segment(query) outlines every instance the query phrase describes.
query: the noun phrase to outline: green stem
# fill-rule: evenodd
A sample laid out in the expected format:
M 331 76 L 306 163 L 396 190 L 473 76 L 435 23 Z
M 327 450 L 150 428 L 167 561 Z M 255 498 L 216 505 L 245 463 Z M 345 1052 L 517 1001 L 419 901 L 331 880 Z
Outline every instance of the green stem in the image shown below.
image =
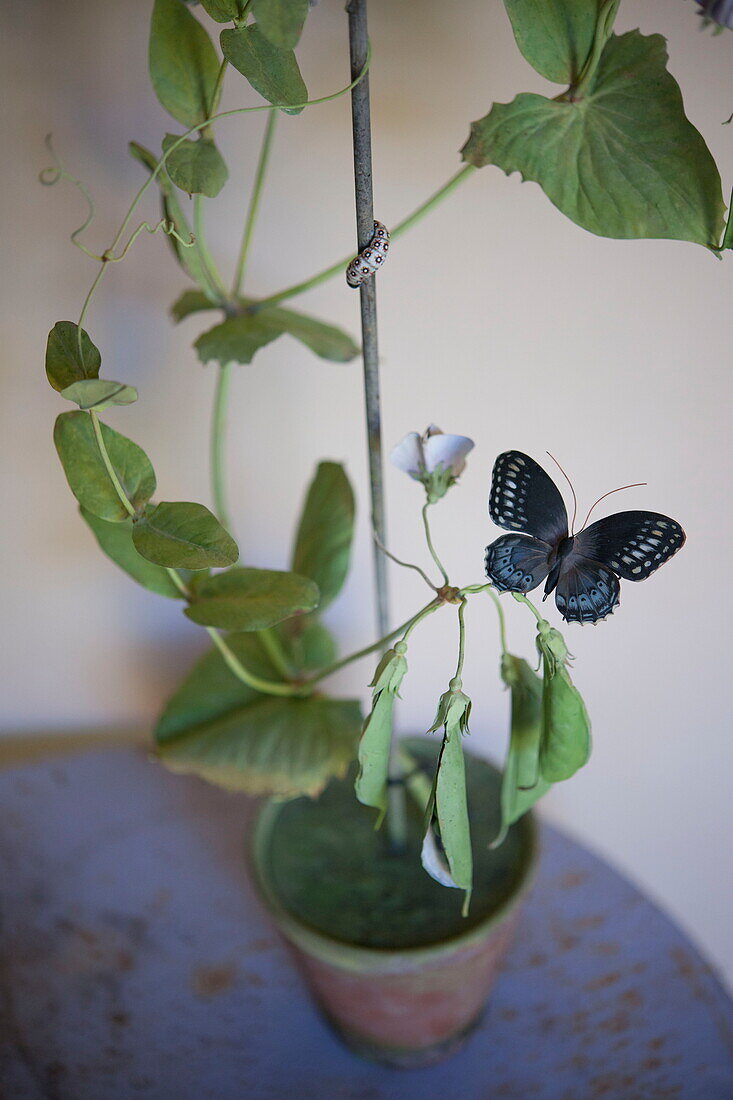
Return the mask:
M 267 628 L 258 631 L 257 635 L 268 656 L 273 664 L 286 679 L 291 679 L 294 671 L 277 634 L 273 628 Z
M 232 361 L 221 365 L 218 371 L 212 415 L 212 422 L 210 446 L 212 494 L 214 503 L 214 509 L 218 519 L 227 530 L 231 532 L 231 527 L 227 504 L 224 465 L 224 455 L 227 403 L 233 367 Z
M 193 197 L 193 230 L 196 248 L 199 253 L 204 269 L 211 284 L 225 302 L 228 298 L 228 294 L 215 262 L 206 243 L 203 221 L 203 196 L 196 193 Z
M 262 693 L 280 696 L 291 696 L 307 694 L 311 691 L 309 685 L 297 685 L 265 680 L 250 672 L 231 650 L 217 629 L 210 627 L 206 627 L 207 632 L 221 653 L 227 665 L 237 678 L 254 689 Z M 97 415 L 90 410 L 92 422 L 100 453 L 110 478 L 121 501 L 131 517 L 136 514 L 132 505 L 113 468 L 103 437 Z M 173 582 L 184 597 L 189 598 L 189 591 L 177 570 L 166 567 L 167 572 Z
M 277 118 L 277 112 L 271 112 L 268 117 L 262 143 L 253 189 L 251 196 L 231 294 L 235 300 L 240 293 L 246 267 L 247 259 L 260 202 L 265 177 L 269 161 Z
M 122 504 L 130 516 L 135 516 L 136 512 L 127 495 L 121 483 L 113 466 L 102 435 L 101 426 L 97 414 L 91 409 L 89 413 L 102 460 L 115 490 Z
M 445 585 L 449 585 L 449 578 L 446 570 L 437 554 L 432 541 L 427 511 L 429 504 L 427 500 L 422 509 L 422 516 L 426 541 L 431 555 L 442 576 Z
M 346 94 L 367 75 L 371 59 L 370 53 L 362 70 L 347 86 L 334 93 L 298 104 L 267 104 L 229 110 L 218 113 L 190 128 L 183 134 L 165 151 L 147 179 L 143 182 L 135 195 L 111 244 L 106 252 L 113 255 L 123 237 L 140 202 L 159 175 L 171 154 L 185 142 L 190 136 L 207 128 L 213 122 L 245 114 L 263 111 L 274 112 L 284 108 L 303 108 L 329 102 Z M 92 298 L 109 264 L 102 258 L 102 265 L 85 300 L 79 323 L 81 328 Z M 80 334 L 78 338 L 80 345 L 81 339 Z
M 443 601 L 437 598 L 429 604 L 418 613 L 410 622 L 401 641 L 407 642 L 412 632 L 419 623 L 425 618 L 431 614 L 443 605 Z
M 226 642 L 217 629 L 210 627 L 206 627 L 207 632 L 220 652 L 225 662 L 234 675 L 250 687 L 262 693 L 279 696 L 290 696 L 301 695 L 310 693 L 308 687 L 264 680 L 249 671 L 229 648 Z
M 460 682 L 463 670 L 465 655 L 465 623 L 464 618 L 467 601 L 465 598 L 461 600 L 458 611 L 459 633 L 459 651 L 457 665 L 454 680 Z
M 429 213 L 448 196 L 476 169 L 473 165 L 466 165 L 431 196 L 400 222 L 390 232 L 390 237 L 393 242 Z M 353 257 L 353 252 L 343 259 L 305 280 L 267 297 L 259 300 L 249 307 L 249 312 L 255 312 L 265 307 L 274 305 L 289 298 L 299 295 L 344 272 L 346 267 Z
M 386 635 L 370 645 L 343 658 L 322 669 L 307 681 L 308 686 L 313 685 L 338 671 L 344 667 L 383 648 L 392 640 L 404 632 L 404 641 L 408 637 L 413 627 L 428 614 L 442 606 L 442 601 L 436 599 L 432 601 L 418 613 Z
M 372 536 L 377 546 L 386 557 L 401 567 L 409 569 L 417 572 L 425 582 L 433 591 L 437 592 L 438 588 L 432 582 L 423 569 L 416 564 L 406 562 L 398 558 L 388 550 L 386 546 L 382 543 L 375 531 L 372 531 Z
M 208 113 L 209 118 L 214 115 L 219 104 L 223 87 L 224 78 L 228 67 L 228 61 L 224 58 L 221 62 L 216 81 L 209 106 Z
M 529 607 L 531 611 L 538 623 L 545 622 L 544 618 L 540 612 L 528 598 L 524 593 L 512 592 L 512 595 L 516 601 L 524 604 Z

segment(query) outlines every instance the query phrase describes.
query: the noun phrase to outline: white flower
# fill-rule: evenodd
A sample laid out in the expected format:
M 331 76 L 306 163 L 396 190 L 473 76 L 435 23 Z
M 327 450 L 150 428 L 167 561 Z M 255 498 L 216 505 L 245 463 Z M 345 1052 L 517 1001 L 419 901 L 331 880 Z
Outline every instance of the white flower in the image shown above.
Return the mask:
M 469 437 L 444 433 L 432 423 L 421 436 L 416 432 L 409 432 L 393 450 L 390 457 L 393 464 L 426 487 L 431 503 L 440 499 L 460 475 L 465 467 L 467 455 L 475 445 Z

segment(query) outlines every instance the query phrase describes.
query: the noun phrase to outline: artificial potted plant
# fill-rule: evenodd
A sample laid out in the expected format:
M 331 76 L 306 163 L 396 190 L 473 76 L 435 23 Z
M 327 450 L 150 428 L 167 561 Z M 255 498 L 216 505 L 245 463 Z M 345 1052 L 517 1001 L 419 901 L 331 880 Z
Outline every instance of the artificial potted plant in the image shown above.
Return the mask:
M 372 211 L 366 0 L 348 4 L 351 83 L 330 95 L 310 100 L 294 51 L 310 9 L 307 0 L 203 0 L 196 11 L 180 0 L 153 0 L 149 71 L 156 96 L 182 129 L 163 138 L 161 153 L 130 144 L 146 175 L 110 247 L 95 253 L 77 229 L 71 239 L 99 266 L 77 322 L 57 321 L 48 338 L 45 369 L 52 387 L 79 408 L 59 414 L 54 439 L 71 490 L 103 551 L 141 585 L 180 602 L 187 617 L 208 632 L 212 645 L 165 706 L 155 732 L 157 757 L 171 769 L 194 773 L 229 789 L 276 796 L 259 819 L 254 858 L 263 895 L 297 950 L 323 1007 L 355 1048 L 395 1064 L 419 1064 L 450 1051 L 476 1019 L 510 932 L 536 853 L 528 810 L 554 783 L 570 778 L 589 758 L 591 724 L 570 674 L 566 641 L 526 594 L 541 586 L 569 623 L 599 622 L 618 605 L 620 582 L 644 580 L 679 549 L 685 537 L 677 521 L 655 512 L 621 511 L 574 532 L 555 482 L 533 458 L 518 451 L 503 452 L 494 465 L 489 502 L 491 519 L 503 530 L 485 550 L 485 576 L 455 583 L 431 537 L 430 513 L 458 479 L 473 441 L 435 429 L 410 433 L 392 452 L 393 463 L 415 480 L 432 572 L 422 572 L 430 597 L 397 629 L 388 617 L 383 516 L 375 274 L 387 257 L 388 234 Z M 477 169 L 492 164 L 537 182 L 563 214 L 598 236 L 680 238 L 717 251 L 729 246 L 719 174 L 704 141 L 685 116 L 661 37 L 612 31 L 619 0 L 505 0 L 518 47 L 537 72 L 566 89 L 553 98 L 523 93 L 475 122 L 462 152 L 464 167 L 392 231 L 393 242 Z M 256 569 L 241 563 L 230 528 L 222 464 L 227 395 L 235 365 L 249 363 L 260 349 L 287 332 L 327 360 L 350 361 L 360 350 L 347 332 L 280 304 L 333 276 L 359 287 L 380 638 L 341 658 L 320 616 L 345 581 L 353 526 L 354 494 L 341 463 L 320 463 L 297 522 L 291 571 Z M 126 258 L 144 230 L 163 233 L 190 283 L 171 308 L 174 320 L 210 310 L 221 314 L 194 342 L 200 361 L 217 365 L 211 455 L 212 504 L 154 501 L 156 476 L 144 450 L 99 420 L 104 410 L 136 401 L 133 387 L 100 377 L 101 356 L 87 330 L 94 297 L 110 267 Z M 297 114 L 315 102 L 351 93 L 359 254 L 267 297 L 244 295 L 244 277 L 279 111 Z M 511 727 L 503 776 L 463 752 L 471 705 L 462 683 L 465 607 L 472 600 L 493 600 L 500 622 L 500 677 L 511 692 Z M 204 239 L 202 207 L 223 188 L 228 172 L 214 139 L 219 119 L 263 111 L 266 123 L 233 283 L 226 285 Z M 394 702 L 406 673 L 410 634 L 438 612 L 454 647 L 428 739 L 399 744 L 393 736 Z M 329 674 L 371 653 L 375 661 L 370 708 L 326 694 Z M 514 599 L 536 620 L 540 671 L 507 649 L 503 608 Z M 223 82 L 244 78 L 265 103 L 219 113 Z M 163 215 L 154 223 L 136 221 L 139 204 L 153 189 L 159 192 Z M 43 180 L 69 179 L 85 190 L 57 159 Z

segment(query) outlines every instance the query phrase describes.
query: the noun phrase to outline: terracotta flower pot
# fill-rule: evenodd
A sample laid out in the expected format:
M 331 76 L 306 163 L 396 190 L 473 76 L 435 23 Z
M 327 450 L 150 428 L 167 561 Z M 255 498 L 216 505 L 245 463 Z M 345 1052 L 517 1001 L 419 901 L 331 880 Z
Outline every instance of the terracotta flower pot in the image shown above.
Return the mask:
M 494 853 L 487 848 L 498 826 L 499 773 L 484 761 L 467 754 L 467 782 L 474 846 L 475 888 L 468 919 L 460 916 L 462 893 L 436 885 L 420 867 L 422 820 L 417 808 L 410 814 L 408 849 L 403 857 L 389 856 L 383 835 L 374 831 L 375 814 L 354 800 L 353 779 L 332 783 L 318 800 L 301 799 L 268 803 L 258 818 L 254 843 L 255 873 L 260 892 L 292 950 L 322 1011 L 348 1045 L 361 1055 L 399 1068 L 432 1064 L 454 1052 L 479 1021 L 491 987 L 514 932 L 520 900 L 529 885 L 536 857 L 536 830 L 529 814 L 513 827 L 503 845 Z M 438 743 L 414 739 L 405 744 L 429 768 L 435 762 Z

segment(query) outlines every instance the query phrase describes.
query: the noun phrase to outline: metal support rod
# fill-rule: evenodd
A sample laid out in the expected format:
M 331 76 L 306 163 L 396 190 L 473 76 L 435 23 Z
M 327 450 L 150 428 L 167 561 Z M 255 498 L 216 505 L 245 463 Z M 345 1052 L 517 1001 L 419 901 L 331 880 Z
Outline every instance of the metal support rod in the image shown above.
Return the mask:
M 375 277 L 370 277 L 360 288 L 363 366 L 371 503 L 372 526 L 381 544 L 386 544 L 386 535 L 383 479 L 376 295 Z M 369 73 L 353 89 L 351 94 L 357 234 L 357 251 L 361 251 L 372 239 L 374 221 L 373 204 Z M 349 0 L 346 9 L 348 14 L 351 70 L 352 80 L 364 69 L 368 53 L 367 0 Z M 379 636 L 387 635 L 390 628 L 386 559 L 374 542 L 374 561 L 377 628 Z
M 386 532 L 383 482 L 376 287 L 373 275 L 360 285 L 363 370 L 370 484 L 372 526 L 378 541 L 373 541 L 377 628 L 380 636 L 386 636 L 390 628 L 387 561 L 378 544 L 386 545 Z M 357 235 L 357 252 L 367 246 L 374 234 L 369 73 L 353 88 L 351 93 Z M 398 856 L 405 850 L 407 827 L 405 787 L 401 779 L 402 767 L 397 748 L 397 740 L 393 734 L 390 755 L 390 783 L 388 787 L 386 824 L 390 850 Z M 367 0 L 349 0 L 346 7 L 348 13 L 351 71 L 354 80 L 363 69 L 368 55 Z

